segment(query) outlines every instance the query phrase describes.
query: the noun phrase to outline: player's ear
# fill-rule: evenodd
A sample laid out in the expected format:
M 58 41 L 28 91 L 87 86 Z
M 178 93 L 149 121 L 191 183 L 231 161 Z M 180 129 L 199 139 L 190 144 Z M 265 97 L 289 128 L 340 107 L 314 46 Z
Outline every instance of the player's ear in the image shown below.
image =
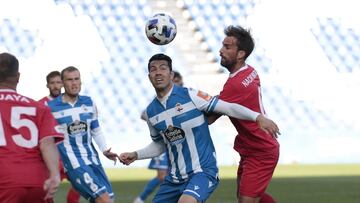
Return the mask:
M 237 59 L 244 59 L 245 58 L 245 54 L 246 54 L 244 50 L 239 50 L 237 53 Z
M 16 83 L 19 83 L 20 76 L 20 72 L 18 72 L 16 76 Z
M 175 72 L 171 71 L 171 79 L 173 82 L 174 78 L 174 73 Z

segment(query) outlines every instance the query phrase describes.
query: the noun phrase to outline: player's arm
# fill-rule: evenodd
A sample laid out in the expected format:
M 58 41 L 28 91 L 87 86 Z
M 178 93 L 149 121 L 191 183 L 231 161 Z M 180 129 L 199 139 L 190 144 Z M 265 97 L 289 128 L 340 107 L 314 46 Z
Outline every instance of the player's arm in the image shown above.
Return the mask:
M 258 113 L 253 111 L 241 105 L 233 103 L 229 103 L 222 100 L 218 99 L 218 97 L 213 97 L 204 92 L 192 89 L 189 89 L 189 94 L 193 102 L 199 110 L 200 110 L 206 113 L 215 113 L 232 117 L 245 120 L 256 121 L 256 117 L 260 114 Z
M 47 199 L 49 198 L 53 198 L 58 187 L 60 183 L 59 166 L 58 168 L 59 159 L 58 150 L 55 143 L 55 139 L 52 137 L 44 137 L 40 142 L 40 150 L 44 161 L 49 171 L 50 175 L 50 177 L 45 181 L 44 185 L 44 189 L 47 193 L 45 198 Z
M 219 99 L 214 108 L 214 113 L 218 113 L 232 117 L 239 119 L 245 120 L 256 121 L 260 128 L 269 134 L 275 137 L 279 134 L 279 129 L 276 123 L 272 121 L 273 120 L 267 118 L 263 115 L 257 112 L 253 111 L 246 107 L 235 103 L 229 103 Z
M 225 101 L 219 99 L 214 108 L 214 113 L 218 113 L 232 117 L 239 119 L 245 120 L 256 121 L 260 128 L 269 134 L 275 137 L 279 134 L 280 134 L 277 124 L 270 119 L 266 118 L 264 115 L 257 112 L 253 111 L 246 107 L 235 103 L 229 103 Z
M 189 89 L 189 95 L 191 96 L 192 100 L 197 107 L 201 110 L 207 113 L 214 113 L 224 115 L 242 120 L 246 120 L 253 121 L 257 122 L 260 128 L 269 134 L 275 137 L 279 134 L 279 129 L 275 122 L 267 118 L 263 115 L 248 108 L 239 104 L 234 103 L 230 103 L 217 98 L 218 97 L 212 97 L 205 93 L 197 90 Z M 213 123 L 217 118 L 215 114 L 214 117 L 207 118 L 209 122 Z
M 111 151 L 111 147 L 108 147 L 106 141 L 105 137 L 102 132 L 100 128 L 96 128 L 91 130 L 91 134 L 95 142 L 99 148 L 103 155 L 109 159 L 114 161 L 114 164 L 116 164 L 117 159 L 118 155 L 116 153 L 112 152 Z
M 143 110 L 140 117 L 142 120 L 146 121 L 148 117 L 147 118 L 146 110 Z
M 166 151 L 165 143 L 164 142 L 158 131 L 153 127 L 149 119 L 146 119 L 149 129 L 153 142 L 152 142 L 147 146 L 139 150 L 134 151 L 132 152 L 128 152 L 122 153 L 119 155 L 119 159 L 123 164 L 128 165 L 135 161 L 136 160 L 144 159 L 156 157 L 160 155 Z
M 123 164 L 128 165 L 137 160 L 152 158 L 156 157 L 160 155 L 166 151 L 166 149 L 165 145 L 162 140 L 157 142 L 154 141 L 150 143 L 150 144 L 143 148 L 132 152 L 125 152 L 120 154 L 119 159 Z
M 99 127 L 98 114 L 97 109 L 95 104 L 93 103 L 94 112 L 93 115 L 92 121 L 90 125 L 90 132 L 92 136 L 103 155 L 109 159 L 114 161 L 114 164 L 116 164 L 117 159 L 118 155 L 115 153 L 111 152 L 111 147 L 108 147 L 106 141 L 105 137 L 102 132 L 100 126 Z

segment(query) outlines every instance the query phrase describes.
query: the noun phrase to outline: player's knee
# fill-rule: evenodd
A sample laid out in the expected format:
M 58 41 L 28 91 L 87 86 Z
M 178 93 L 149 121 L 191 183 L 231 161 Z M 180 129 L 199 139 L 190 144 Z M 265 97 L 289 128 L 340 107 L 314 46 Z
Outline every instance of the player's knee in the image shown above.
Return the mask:
M 160 182 L 163 182 L 165 178 L 165 176 L 160 176 L 156 177 L 158 178 Z
M 238 199 L 238 203 L 259 203 L 260 199 L 261 198 L 256 198 L 245 196 L 240 196 Z
M 167 174 L 167 171 L 163 170 L 159 170 L 158 173 L 157 178 L 161 181 L 159 182 L 163 182 Z
M 113 201 L 110 197 L 108 193 L 105 193 L 96 198 L 95 202 L 98 203 L 113 203 Z
M 198 203 L 198 201 L 193 197 L 189 195 L 185 194 L 181 195 L 181 196 L 178 202 L 179 203 Z

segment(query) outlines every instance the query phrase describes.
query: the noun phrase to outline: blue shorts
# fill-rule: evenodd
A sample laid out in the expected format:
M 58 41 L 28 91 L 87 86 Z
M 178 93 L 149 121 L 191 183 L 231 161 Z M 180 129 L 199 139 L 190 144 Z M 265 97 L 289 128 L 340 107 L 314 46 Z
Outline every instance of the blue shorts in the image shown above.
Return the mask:
M 158 169 L 167 170 L 168 168 L 169 163 L 167 162 L 169 162 L 168 158 L 168 154 L 166 153 L 164 153 L 159 156 L 151 159 L 151 160 L 148 166 L 149 169 Z
M 182 194 L 186 194 L 191 196 L 195 198 L 199 202 L 205 202 L 209 198 L 212 193 L 217 187 L 219 183 L 219 179 L 215 177 L 209 175 L 203 172 L 192 174 L 188 181 L 181 183 L 173 183 L 166 179 L 160 187 L 158 191 L 153 200 L 153 203 L 177 203 L 179 199 Z
M 91 202 L 95 202 L 95 199 L 101 195 L 107 192 L 112 199 L 114 196 L 111 185 L 106 175 L 104 170 L 101 165 L 83 165 L 75 169 L 67 171 L 68 178 L 72 185 L 83 197 Z

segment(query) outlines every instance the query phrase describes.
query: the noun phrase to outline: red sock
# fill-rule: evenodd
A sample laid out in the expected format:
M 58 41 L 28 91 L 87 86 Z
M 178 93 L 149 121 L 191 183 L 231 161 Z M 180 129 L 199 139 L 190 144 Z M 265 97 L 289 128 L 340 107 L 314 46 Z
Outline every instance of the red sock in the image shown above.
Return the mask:
M 270 194 L 264 193 L 263 193 L 260 198 L 260 202 L 258 203 L 276 203 L 276 201 L 271 197 L 273 196 L 268 195 Z
M 67 197 L 67 203 L 79 203 L 80 195 L 75 189 L 71 187 L 68 192 Z

